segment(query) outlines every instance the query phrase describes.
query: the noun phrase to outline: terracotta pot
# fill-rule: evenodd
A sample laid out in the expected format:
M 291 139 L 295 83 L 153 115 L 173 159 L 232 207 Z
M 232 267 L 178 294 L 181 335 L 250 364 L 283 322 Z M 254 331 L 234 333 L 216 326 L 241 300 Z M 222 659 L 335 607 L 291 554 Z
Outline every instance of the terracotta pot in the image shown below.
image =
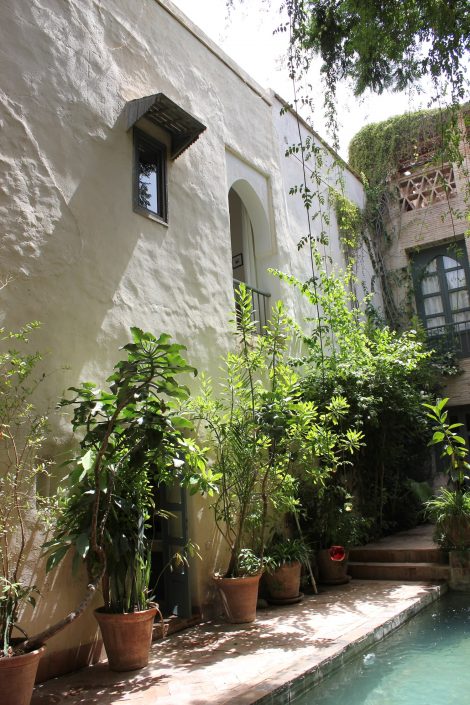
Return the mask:
M 4 705 L 29 705 L 31 699 L 39 661 L 46 647 L 42 647 L 25 654 L 16 656 L 10 658 L 0 657 L 0 702 Z
M 257 575 L 233 578 L 213 577 L 214 582 L 219 590 L 222 600 L 226 616 L 228 621 L 235 624 L 253 622 L 256 618 L 256 610 L 259 582 L 261 574 Z
M 102 635 L 110 669 L 114 671 L 128 671 L 142 668 L 148 664 L 154 619 L 157 612 L 157 607 L 153 607 L 146 610 L 132 613 L 117 614 L 104 612 L 101 608 L 95 611 L 95 617 L 99 624 Z
M 348 551 L 344 551 L 344 557 L 340 560 L 332 560 L 330 553 L 330 549 L 322 549 L 317 552 L 316 557 L 319 573 L 319 581 L 324 584 L 341 584 L 349 582 L 350 578 L 347 574 L 348 555 Z
M 268 572 L 264 574 L 264 580 L 269 593 L 271 597 L 278 600 L 298 598 L 300 591 L 301 563 L 297 561 L 293 562 L 285 563 L 280 566 L 274 571 L 270 573 Z

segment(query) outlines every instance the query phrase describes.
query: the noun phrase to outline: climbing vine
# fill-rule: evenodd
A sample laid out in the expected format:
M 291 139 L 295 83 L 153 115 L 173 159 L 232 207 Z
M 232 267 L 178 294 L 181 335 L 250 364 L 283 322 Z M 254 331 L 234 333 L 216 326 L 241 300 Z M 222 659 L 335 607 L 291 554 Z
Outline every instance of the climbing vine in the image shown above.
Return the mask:
M 461 144 L 469 113 L 456 105 L 447 108 L 413 112 L 390 118 L 383 122 L 367 125 L 352 140 L 349 149 L 349 163 L 362 177 L 366 194 L 366 205 L 364 211 L 365 232 L 369 232 L 370 240 L 367 244 L 373 264 L 378 264 L 376 271 L 380 277 L 385 297 L 385 307 L 388 323 L 394 327 L 401 327 L 409 320 L 410 312 L 409 306 L 398 308 L 395 304 L 392 291 L 397 289 L 396 272 L 388 272 L 383 265 L 383 252 L 400 234 L 400 219 L 392 216 L 390 210 L 398 206 L 398 188 L 393 186 L 394 178 L 402 171 L 408 175 L 434 165 L 438 169 L 448 164 L 459 166 L 462 176 L 468 177 Z M 464 216 L 453 207 L 449 197 L 449 185 L 442 181 L 448 206 L 446 216 L 450 219 L 455 238 L 457 225 Z M 412 293 L 412 283 L 408 271 L 402 269 L 399 273 L 401 291 L 405 290 L 405 299 L 409 300 Z M 464 200 L 469 195 L 464 193 Z
M 339 235 L 343 248 L 349 252 L 356 250 L 360 243 L 364 227 L 364 221 L 363 214 L 360 208 L 342 193 L 331 187 L 329 193 L 332 204 L 334 208 L 338 225 Z
M 349 147 L 349 163 L 354 170 L 365 176 L 369 189 L 379 189 L 384 190 L 391 177 L 396 173 L 400 163 L 405 160 L 412 164 L 419 156 L 420 145 L 427 145 L 432 154 L 428 160 L 433 163 L 450 162 L 461 164 L 462 156 L 459 148 L 460 138 L 458 123 L 458 110 L 453 107 L 442 110 L 422 110 L 393 117 L 381 122 L 367 125 L 354 136 Z

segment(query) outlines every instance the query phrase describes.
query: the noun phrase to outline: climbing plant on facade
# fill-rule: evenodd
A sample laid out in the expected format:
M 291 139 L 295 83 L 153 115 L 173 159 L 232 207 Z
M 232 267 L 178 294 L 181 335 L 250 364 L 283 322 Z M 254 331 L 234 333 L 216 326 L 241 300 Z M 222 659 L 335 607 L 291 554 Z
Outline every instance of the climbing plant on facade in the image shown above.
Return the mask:
M 425 184 L 431 168 L 436 189 L 447 207 L 442 217 L 448 219 L 455 238 L 462 229 L 461 225 L 464 215 L 453 206 L 451 194 L 454 169 L 459 168 L 461 179 L 466 180 L 466 193 L 464 190 L 464 202 L 468 202 L 468 171 L 464 162 L 464 152 L 462 145 L 468 119 L 468 110 L 454 107 L 443 110 L 418 111 L 390 118 L 382 122 L 365 126 L 351 141 L 349 149 L 349 161 L 352 167 L 362 175 L 366 196 L 364 215 L 365 230 L 371 235 L 370 241 L 375 257 L 370 258 L 381 264 L 384 250 L 395 240 L 400 237 L 401 218 L 395 216 L 399 212 L 415 208 L 415 202 L 422 207 L 432 204 L 432 199 L 419 204 L 419 189 L 417 180 L 421 173 Z M 382 288 L 385 293 L 391 288 L 406 290 L 410 299 L 412 292 L 412 282 L 406 270 L 391 274 L 382 267 L 378 269 L 381 276 Z M 412 316 L 412 305 L 402 310 L 401 315 L 396 306 L 385 306 L 389 322 L 396 327 L 402 325 Z

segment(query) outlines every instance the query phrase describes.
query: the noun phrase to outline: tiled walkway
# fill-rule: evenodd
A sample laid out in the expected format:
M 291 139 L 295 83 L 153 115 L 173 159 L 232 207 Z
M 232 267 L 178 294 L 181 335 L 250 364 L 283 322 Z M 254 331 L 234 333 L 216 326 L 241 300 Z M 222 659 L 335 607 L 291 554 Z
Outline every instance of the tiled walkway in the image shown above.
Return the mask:
M 435 584 L 353 580 L 347 585 L 328 588 L 316 596 L 307 596 L 302 603 L 292 606 L 259 611 L 257 621 L 251 625 L 229 625 L 222 622 L 204 623 L 153 644 L 149 666 L 140 671 L 127 674 L 116 674 L 109 671 L 105 663 L 44 683 L 35 689 L 32 705 L 116 705 L 120 703 L 136 705 L 248 705 L 309 672 L 320 674 L 336 666 L 346 656 L 370 645 L 428 602 L 438 597 L 441 588 Z

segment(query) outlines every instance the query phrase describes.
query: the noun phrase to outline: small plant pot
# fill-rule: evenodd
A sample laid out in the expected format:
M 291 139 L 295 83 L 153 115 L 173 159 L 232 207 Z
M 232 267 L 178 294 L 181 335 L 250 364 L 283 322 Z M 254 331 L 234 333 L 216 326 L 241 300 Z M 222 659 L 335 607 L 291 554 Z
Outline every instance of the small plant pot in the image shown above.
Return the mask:
M 294 562 L 284 563 L 272 572 L 266 572 L 263 578 L 270 597 L 276 600 L 289 600 L 298 598 L 300 591 L 301 564 L 298 560 Z
M 344 557 L 341 559 L 332 559 L 330 551 L 332 549 L 322 549 L 317 552 L 316 557 L 319 574 L 319 582 L 323 584 L 332 585 L 344 584 L 350 581 L 350 577 L 347 573 L 348 561 L 348 551 L 344 551 Z
M 40 659 L 46 647 L 40 647 L 40 648 L 18 656 L 0 658 L 0 700 L 3 705 L 29 705 L 31 699 L 38 667 Z
M 94 614 L 101 631 L 110 669 L 118 672 L 136 670 L 144 667 L 148 664 L 154 619 L 158 609 L 157 607 L 152 607 L 146 610 L 130 613 L 119 614 L 104 612 L 102 608 L 95 610 Z
M 261 574 L 257 575 L 233 578 L 226 578 L 214 576 L 213 580 L 220 593 L 227 621 L 236 624 L 253 622 L 256 618 L 256 609 L 259 583 Z

